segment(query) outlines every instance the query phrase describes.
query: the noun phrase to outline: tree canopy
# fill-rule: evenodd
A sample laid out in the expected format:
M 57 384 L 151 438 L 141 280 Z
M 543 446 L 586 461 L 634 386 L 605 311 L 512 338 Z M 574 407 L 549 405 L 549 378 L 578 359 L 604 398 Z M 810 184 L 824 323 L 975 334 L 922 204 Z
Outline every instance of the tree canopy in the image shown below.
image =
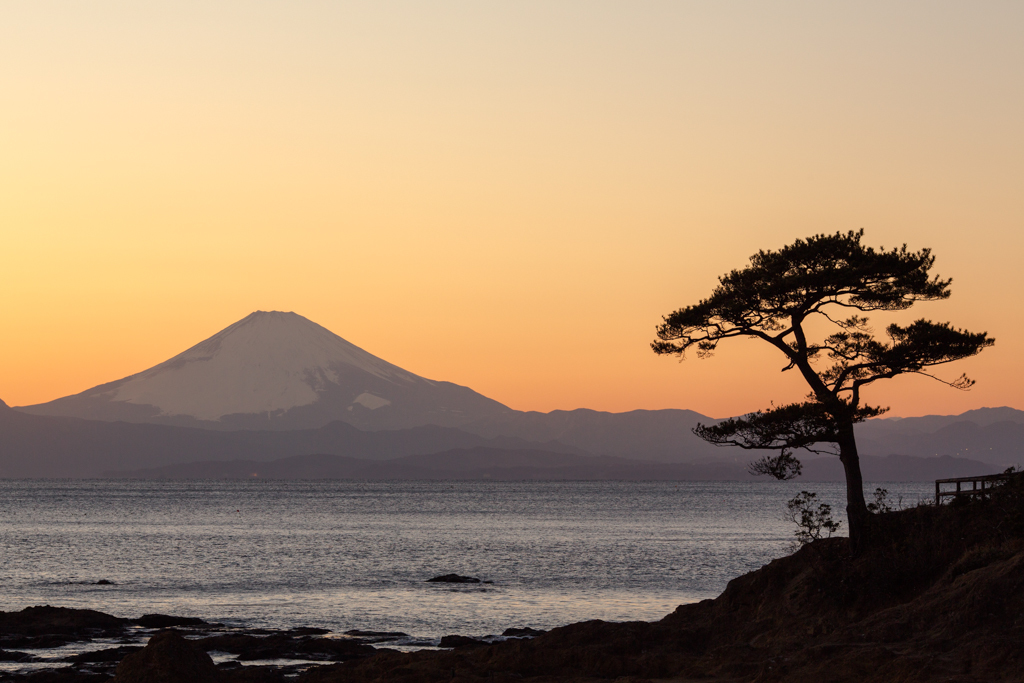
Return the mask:
M 777 251 L 758 251 L 746 267 L 723 275 L 710 297 L 665 316 L 652 346 L 655 353 L 684 356 L 692 347 L 700 358 L 712 356 L 722 340 L 737 337 L 754 337 L 775 346 L 787 359 L 783 370 L 797 370 L 811 389 L 806 401 L 779 406 L 697 428 L 695 434 L 714 444 L 779 451 L 753 464 L 753 471 L 786 479 L 799 473 L 800 463 L 791 453 L 797 448 L 821 453 L 821 444 L 836 444 L 846 472 L 851 539 L 861 532 L 867 515 L 852 424 L 883 414 L 888 408 L 860 404 L 863 387 L 904 374 L 922 374 L 959 389 L 969 389 L 974 383 L 965 374 L 947 382 L 933 375 L 930 368 L 975 355 L 995 342 L 985 332 L 975 333 L 922 319 L 906 325 L 888 324 L 883 337 L 874 333 L 864 312 L 907 310 L 917 302 L 949 298 L 951 280 L 930 275 L 935 260 L 928 248 L 910 252 L 906 246 L 877 250 L 862 243 L 862 230 L 803 238 Z M 821 320 L 832 333 L 812 340 L 809 333 Z

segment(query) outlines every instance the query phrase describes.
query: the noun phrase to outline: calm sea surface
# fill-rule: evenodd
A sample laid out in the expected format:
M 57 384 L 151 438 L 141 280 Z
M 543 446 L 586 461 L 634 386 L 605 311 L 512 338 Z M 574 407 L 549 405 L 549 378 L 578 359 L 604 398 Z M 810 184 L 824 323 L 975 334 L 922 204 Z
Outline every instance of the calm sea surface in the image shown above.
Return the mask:
M 588 619 L 657 620 L 680 604 L 717 596 L 731 579 L 788 552 L 795 526 L 783 518 L 785 502 L 801 489 L 815 490 L 842 514 L 843 486 L 823 483 L 651 482 L 0 481 L 0 609 L 7 611 L 38 604 L 90 608 L 125 617 L 160 612 L 253 627 L 317 626 L 333 629 L 397 630 L 428 639 L 451 633 L 481 636 L 516 626 L 547 628 Z M 880 484 L 910 505 L 933 494 L 933 484 Z M 459 586 L 425 583 L 426 578 L 454 572 L 495 582 L 489 585 Z M 102 578 L 116 585 L 95 585 Z

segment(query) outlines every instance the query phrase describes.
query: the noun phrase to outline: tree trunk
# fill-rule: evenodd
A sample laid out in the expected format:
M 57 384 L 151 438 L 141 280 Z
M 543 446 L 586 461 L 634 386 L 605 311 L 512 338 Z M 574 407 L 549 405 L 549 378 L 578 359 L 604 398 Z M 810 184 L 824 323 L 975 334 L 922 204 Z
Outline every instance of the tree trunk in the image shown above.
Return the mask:
M 844 467 L 847 492 L 847 516 L 849 527 L 849 535 L 853 554 L 858 554 L 864 549 L 867 539 L 870 516 L 864 496 L 863 483 L 858 453 L 852 423 L 840 427 L 839 442 L 840 458 Z

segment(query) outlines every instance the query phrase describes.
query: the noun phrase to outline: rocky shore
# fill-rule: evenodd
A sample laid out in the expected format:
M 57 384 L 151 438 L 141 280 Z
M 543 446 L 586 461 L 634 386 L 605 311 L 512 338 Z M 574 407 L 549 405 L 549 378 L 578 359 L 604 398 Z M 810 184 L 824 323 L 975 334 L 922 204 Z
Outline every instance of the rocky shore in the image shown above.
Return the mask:
M 574 681 L 792 681 L 910 683 L 937 681 L 972 682 L 1021 681 L 1024 668 L 1024 482 L 1017 478 L 987 499 L 921 507 L 875 516 L 871 549 L 851 558 L 844 538 L 817 541 L 731 582 L 719 598 L 682 606 L 658 622 L 608 623 L 594 620 L 543 632 L 517 628 L 485 639 L 452 634 L 415 652 L 400 652 L 391 645 L 406 634 L 358 632 L 336 634 L 313 628 L 285 631 L 245 630 L 157 614 L 130 620 L 86 610 L 39 607 L 0 614 L 0 661 L 24 663 L 18 671 L 0 675 L 0 681 L 154 683 L 159 681 L 361 683 L 376 681 L 553 682 Z M 89 645 L 63 662 L 33 663 L 34 652 L 75 642 Z
M 402 632 L 351 631 L 336 634 L 321 628 L 307 627 L 288 630 L 248 629 L 208 622 L 196 618 L 149 614 L 133 620 L 90 610 L 36 605 L 16 612 L 0 612 L 0 662 L 10 670 L 0 673 L 0 681 L 62 682 L 116 680 L 166 680 L 143 674 L 148 670 L 169 672 L 170 680 L 192 680 L 195 673 L 204 670 L 217 681 L 278 681 L 292 679 L 316 666 L 368 658 L 387 652 L 396 652 L 392 647 L 441 649 L 485 646 L 509 639 L 532 638 L 545 632 L 529 628 L 508 628 L 503 634 L 478 638 L 449 634 L 437 640 L 417 640 Z M 477 578 L 450 575 L 436 579 L 445 582 L 481 582 Z M 178 662 L 186 662 L 190 675 L 182 679 Z M 70 648 L 76 652 L 60 656 L 59 651 Z

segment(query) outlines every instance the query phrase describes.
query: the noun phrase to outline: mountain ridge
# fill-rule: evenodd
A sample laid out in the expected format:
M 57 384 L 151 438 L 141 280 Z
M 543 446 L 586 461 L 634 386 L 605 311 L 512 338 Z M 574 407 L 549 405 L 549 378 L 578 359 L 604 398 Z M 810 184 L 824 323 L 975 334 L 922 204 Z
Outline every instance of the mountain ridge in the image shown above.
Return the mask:
M 682 409 L 638 410 L 615 413 L 581 408 L 569 411 L 557 410 L 548 413 L 514 411 L 476 421 L 460 427 L 465 431 L 488 437 L 500 435 L 515 436 L 532 441 L 554 440 L 599 455 L 610 455 L 665 462 L 730 459 L 726 452 L 700 439 L 691 431 L 699 422 L 713 423 L 718 421 L 693 411 Z
M 448 427 L 428 425 L 403 430 L 365 431 L 340 421 L 314 430 L 219 431 L 169 425 L 86 420 L 79 418 L 30 415 L 4 406 L 0 411 L 0 478 L 96 477 L 107 471 L 156 467 L 200 460 L 222 460 L 241 459 L 269 460 L 286 456 L 325 452 L 376 460 L 448 450 L 453 448 L 482 446 L 524 450 L 543 448 L 548 451 L 578 453 L 578 449 L 556 443 L 535 444 L 513 437 L 485 438 Z
M 705 445 L 708 451 L 690 452 L 681 444 L 675 461 L 658 460 L 658 451 L 645 458 L 643 449 L 632 449 L 626 454 L 601 454 L 555 440 L 540 442 L 512 436 L 487 437 L 450 427 L 428 425 L 402 430 L 365 431 L 340 421 L 312 430 L 254 430 L 220 431 L 197 428 L 31 415 L 0 403 L 0 477 L 94 477 L 123 471 L 177 466 L 202 461 L 243 461 L 266 462 L 282 458 L 326 453 L 370 462 L 474 448 L 566 454 L 585 458 L 579 462 L 598 463 L 593 457 L 618 458 L 637 471 L 658 466 L 651 476 L 659 479 L 674 466 L 684 480 L 701 468 L 716 472 L 715 477 L 728 479 L 745 478 L 746 464 L 753 454 L 737 449 L 718 449 Z M 987 459 L 956 457 L 956 453 L 929 453 L 933 440 L 946 438 L 951 450 L 955 450 L 947 435 L 940 433 L 920 436 L 916 449 L 925 455 L 889 449 L 887 471 L 903 474 L 885 474 L 872 468 L 881 455 L 862 447 L 864 477 L 872 478 L 933 476 L 935 466 L 945 462 L 942 476 L 967 476 L 998 472 L 1024 455 L 1024 424 L 997 422 L 986 427 L 960 422 L 952 415 L 946 429 L 964 424 L 973 425 L 965 433 L 973 439 L 973 452 L 981 452 Z M 803 457 L 806 481 L 840 479 L 842 470 L 837 458 Z M 601 473 L 586 474 L 576 467 L 571 478 L 588 478 Z M 585 417 L 590 420 L 603 414 L 591 410 Z M 618 478 L 633 478 L 636 473 L 620 472 Z M 930 467 L 928 476 L 913 473 Z M 536 475 L 522 471 L 521 476 L 534 479 Z M 1004 442 L 1000 450 L 990 444 Z M 694 413 L 690 419 L 703 417 Z

